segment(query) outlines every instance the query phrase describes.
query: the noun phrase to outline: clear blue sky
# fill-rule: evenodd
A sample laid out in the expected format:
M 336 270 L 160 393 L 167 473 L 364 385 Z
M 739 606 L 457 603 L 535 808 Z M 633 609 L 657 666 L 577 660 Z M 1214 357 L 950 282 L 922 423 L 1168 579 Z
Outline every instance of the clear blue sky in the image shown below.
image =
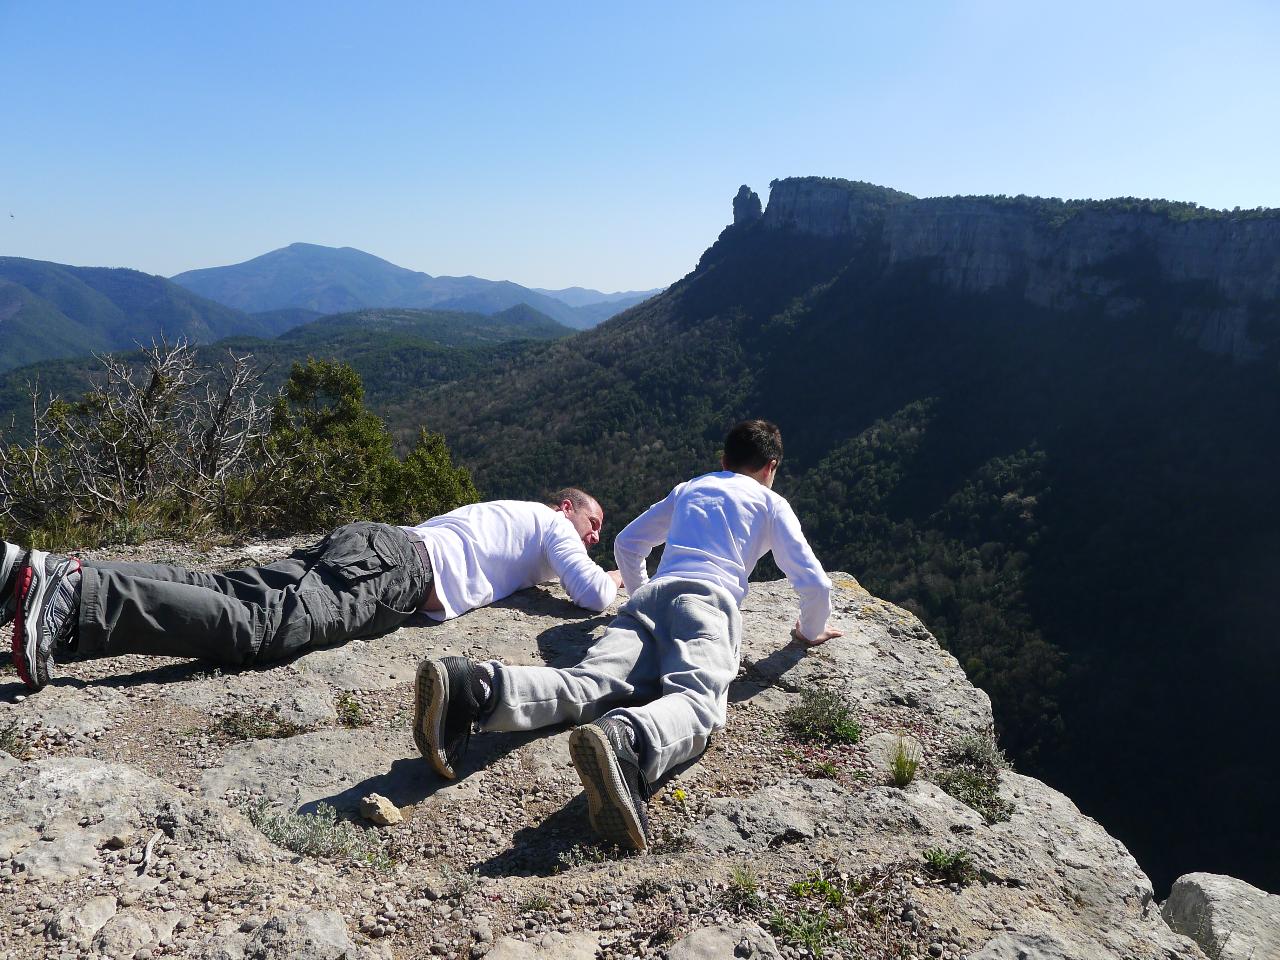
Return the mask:
M 1280 206 L 1280 4 L 1231 2 L 707 3 L 590 4 L 516 3 L 55 2 L 0 0 L 0 253 L 84 265 L 128 266 L 159 274 L 240 261 L 294 241 L 358 248 L 432 274 L 471 274 L 532 285 L 635 289 L 665 284 L 686 273 L 730 218 L 730 198 L 742 182 L 766 196 L 773 177 L 822 175 L 872 181 L 918 194 L 1021 193 L 1068 197 L 1154 196 L 1224 207 Z

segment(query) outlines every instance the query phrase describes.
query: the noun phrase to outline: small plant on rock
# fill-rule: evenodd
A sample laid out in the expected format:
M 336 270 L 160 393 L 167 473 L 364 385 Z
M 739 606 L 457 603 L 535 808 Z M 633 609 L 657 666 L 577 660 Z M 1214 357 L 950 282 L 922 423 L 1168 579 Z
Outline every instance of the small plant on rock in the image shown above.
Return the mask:
M 934 778 L 939 787 L 953 797 L 980 813 L 989 824 L 1009 819 L 1013 806 L 999 795 L 1001 772 L 1009 768 L 1009 763 L 994 741 L 994 737 L 989 734 L 984 736 L 969 736 L 960 741 L 945 757 L 944 766 Z
M 559 865 L 562 870 L 572 869 L 590 863 L 600 863 L 613 858 L 608 850 L 594 844 L 574 844 L 570 849 L 560 852 L 558 856 Z M 615 855 L 618 848 L 613 848 Z
M 313 813 L 305 814 L 271 810 L 268 801 L 264 800 L 245 809 L 245 813 L 252 824 L 270 841 L 293 852 L 306 856 L 334 859 L 348 858 L 363 862 L 381 871 L 391 870 L 393 864 L 374 836 L 346 821 L 339 820 L 333 807 L 321 802 Z
M 26 753 L 27 744 L 18 720 L 14 719 L 0 726 L 0 750 L 15 757 L 21 757 Z
M 834 883 L 819 873 L 812 873 L 806 880 L 793 883 L 790 888 L 791 895 L 803 899 L 818 899 L 833 907 L 840 907 L 844 905 L 846 897 L 844 892 L 838 884 Z
M 920 764 L 920 757 L 919 750 L 907 742 L 905 738 L 899 737 L 896 742 L 893 754 L 890 758 L 890 774 L 893 785 L 899 788 L 903 788 L 913 782 Z
M 479 878 L 477 874 L 471 871 L 459 870 L 446 864 L 441 870 L 444 896 L 450 901 L 460 902 L 477 889 L 479 884 Z
M 552 907 L 552 900 L 545 893 L 537 892 L 525 897 L 519 904 L 518 909 L 521 914 L 536 913 L 541 913 L 550 911 Z
M 968 850 L 946 850 L 942 848 L 931 848 L 923 854 L 926 869 L 933 877 L 952 883 L 966 885 L 978 875 Z
M 835 941 L 837 934 L 836 929 L 827 913 L 821 910 L 815 911 L 801 909 L 793 913 L 775 912 L 769 921 L 770 930 L 784 942 L 806 949 L 813 958 L 822 958 L 825 947 Z
M 834 762 L 830 760 L 826 760 L 818 763 L 811 769 L 810 776 L 816 779 L 829 779 L 834 780 L 838 779 L 839 773 L 838 768 Z
M 784 715 L 785 724 L 791 733 L 799 739 L 812 742 L 845 743 L 856 743 L 861 737 L 861 727 L 853 717 L 850 708 L 836 692 L 828 690 L 804 691 L 800 703 L 789 708 Z
M 731 869 L 726 897 L 730 908 L 739 913 L 751 913 L 756 911 L 763 905 L 759 892 L 759 876 L 754 867 L 746 863 L 736 865 Z
M 361 705 L 351 694 L 345 692 L 339 695 L 335 703 L 338 725 L 349 728 L 360 728 L 368 725 L 369 721 L 364 715 Z
M 259 707 L 224 714 L 217 718 L 214 727 L 214 732 L 233 741 L 239 741 L 261 739 L 283 739 L 305 732 L 305 728 L 281 717 L 278 708 L 272 707 L 268 709 Z

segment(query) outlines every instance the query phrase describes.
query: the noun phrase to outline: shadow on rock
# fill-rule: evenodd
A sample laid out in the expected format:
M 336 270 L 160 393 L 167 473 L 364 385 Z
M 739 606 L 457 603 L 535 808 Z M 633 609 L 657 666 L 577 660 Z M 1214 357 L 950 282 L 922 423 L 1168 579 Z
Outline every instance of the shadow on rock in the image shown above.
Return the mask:
M 127 688 L 153 683 L 158 684 L 174 683 L 199 679 L 203 676 L 211 675 L 216 671 L 223 675 L 229 675 L 246 671 L 249 668 L 244 668 L 216 663 L 209 661 L 190 660 L 160 664 L 137 671 L 110 675 L 85 681 L 75 681 L 78 686 L 86 687 Z
M 596 839 L 590 824 L 585 793 L 580 793 L 564 807 L 535 825 L 520 829 L 513 835 L 511 847 L 476 865 L 475 869 L 480 875 L 489 877 L 524 876 L 551 876 L 576 864 L 575 848 L 588 853 L 578 856 L 590 860 L 603 859 L 605 854 L 593 845 Z
M 729 702 L 738 703 L 749 699 L 763 690 L 776 685 L 786 688 L 785 684 L 780 683 L 784 675 L 807 656 L 808 649 L 793 642 L 774 651 L 764 658 L 754 661 L 743 660 L 744 676 L 730 685 Z
M 562 668 L 574 666 L 581 660 L 594 641 L 592 634 L 596 627 L 606 624 L 610 618 L 601 616 L 581 621 L 557 625 L 541 632 L 536 639 L 538 652 L 546 665 L 555 668 Z
M 299 813 L 313 813 L 323 803 L 343 812 L 358 811 L 362 798 L 372 793 L 380 794 L 401 808 L 415 805 L 465 781 L 471 775 L 477 773 L 534 738 L 539 732 L 512 734 L 489 734 L 472 738 L 466 757 L 461 763 L 458 780 L 449 780 L 440 776 L 423 757 L 414 757 L 395 760 L 386 772 L 365 779 L 344 790 L 308 801 L 297 808 Z

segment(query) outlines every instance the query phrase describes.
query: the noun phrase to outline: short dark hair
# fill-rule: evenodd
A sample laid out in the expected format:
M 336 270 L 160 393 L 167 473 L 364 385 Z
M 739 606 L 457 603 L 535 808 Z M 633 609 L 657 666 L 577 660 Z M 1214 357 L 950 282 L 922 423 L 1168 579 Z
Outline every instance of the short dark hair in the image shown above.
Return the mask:
M 593 497 L 581 489 L 573 487 L 567 487 L 560 490 L 553 495 L 551 506 L 558 508 L 567 499 L 576 511 L 589 511 L 592 506 L 599 506 L 598 501 Z
M 723 454 L 725 468 L 734 471 L 756 471 L 771 461 L 781 461 L 783 454 L 781 434 L 776 424 L 765 420 L 754 419 L 742 421 L 733 426 L 726 437 Z

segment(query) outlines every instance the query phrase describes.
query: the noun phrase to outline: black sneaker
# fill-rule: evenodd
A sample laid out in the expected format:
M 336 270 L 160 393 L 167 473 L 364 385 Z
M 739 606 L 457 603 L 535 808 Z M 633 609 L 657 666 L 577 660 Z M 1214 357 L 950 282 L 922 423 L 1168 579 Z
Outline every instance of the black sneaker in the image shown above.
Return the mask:
M 419 664 L 415 687 L 415 709 L 413 732 L 417 748 L 440 774 L 450 779 L 456 779 L 458 766 L 466 752 L 473 725 L 481 716 L 484 687 L 469 658 L 456 656 L 435 660 L 424 660 Z
M 0 627 L 6 626 L 14 619 L 16 608 L 16 586 L 19 574 L 25 562 L 26 552 L 18 545 L 5 541 L 0 541 Z
M 15 590 L 17 606 L 12 648 L 14 664 L 23 682 L 32 690 L 39 690 L 48 683 L 55 650 L 73 637 L 77 622 L 80 594 L 80 560 L 49 554 L 42 551 L 31 551 L 29 559 L 20 569 Z
M 617 717 L 605 717 L 591 724 L 576 728 L 568 738 L 572 761 L 586 791 L 592 828 L 607 842 L 627 849 L 642 850 L 648 846 L 648 829 L 646 805 L 650 790 L 639 768 L 639 758 L 632 743 L 630 725 Z

